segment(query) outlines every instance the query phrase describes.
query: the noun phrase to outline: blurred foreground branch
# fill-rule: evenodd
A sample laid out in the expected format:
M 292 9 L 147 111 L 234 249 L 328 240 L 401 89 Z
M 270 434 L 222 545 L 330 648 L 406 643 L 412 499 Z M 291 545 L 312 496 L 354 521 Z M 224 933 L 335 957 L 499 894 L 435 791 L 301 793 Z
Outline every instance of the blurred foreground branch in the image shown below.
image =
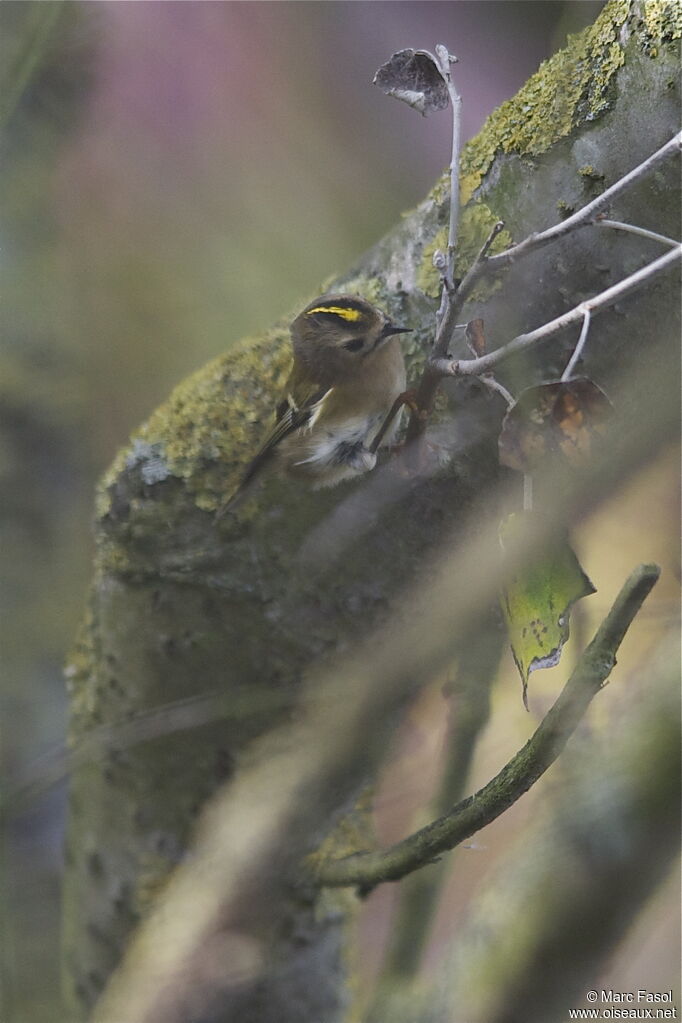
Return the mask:
M 0 75 L 0 130 L 4 130 L 36 75 L 41 69 L 41 65 L 64 7 L 64 0 L 51 0 L 47 3 L 36 2 L 26 5 L 29 9 L 24 16 L 18 38 L 10 39 L 14 43 L 13 52 L 6 54 L 8 58 Z
M 580 743 L 568 759 L 565 791 L 558 790 L 548 814 L 537 829 L 534 855 L 529 862 L 528 851 L 516 850 L 503 875 L 496 877 L 453 951 L 449 1002 L 473 1020 L 491 1023 L 548 1023 L 566 1019 L 569 1008 L 580 1006 L 588 988 L 598 985 L 605 961 L 624 932 L 674 864 L 679 848 L 680 760 L 679 670 L 678 644 L 674 629 L 646 663 L 646 698 L 632 702 L 605 744 L 595 747 L 589 739 Z M 647 987 L 643 974 L 631 974 L 632 986 Z M 490 928 L 490 904 L 498 898 L 494 929 Z M 494 963 L 495 986 L 482 981 Z M 483 925 L 487 930 L 487 939 L 472 941 Z
M 592 641 L 582 654 L 575 669 L 558 698 L 529 741 L 485 787 L 457 804 L 449 813 L 385 850 L 358 854 L 319 865 L 315 873 L 317 882 L 326 886 L 356 885 L 364 894 L 381 882 L 394 881 L 431 862 L 444 851 L 450 850 L 494 820 L 525 793 L 557 758 L 594 697 L 604 685 L 616 663 L 616 652 L 629 626 L 659 577 L 660 569 L 654 565 L 641 565 L 630 575 Z
M 669 873 L 674 894 L 679 843 L 680 769 L 679 651 L 676 627 L 638 670 L 645 671 L 645 684 L 638 697 L 623 693 L 618 714 L 597 742 L 598 729 L 576 735 L 562 757 L 548 795 L 474 896 L 467 914 L 435 971 L 413 983 L 402 979 L 385 991 L 366 1023 L 433 1023 L 444 1019 L 478 1023 L 565 1023 L 571 1011 L 591 1008 L 584 998 L 589 989 L 614 986 L 619 976 L 610 956 L 629 928 L 625 980 L 631 989 L 650 987 L 652 980 L 646 964 L 661 905 L 646 905 Z
M 443 689 L 448 699 L 448 729 L 445 741 L 445 760 L 437 792 L 428 806 L 418 809 L 415 828 L 424 822 L 445 815 L 464 795 L 478 742 L 490 716 L 491 690 L 499 669 L 505 639 L 494 605 L 487 616 L 483 616 L 477 632 L 463 638 L 457 654 L 457 668 L 454 676 Z M 417 975 L 426 947 L 430 930 L 452 868 L 452 857 L 438 861 L 426 870 L 420 870 L 405 878 L 400 888 L 398 907 L 393 917 L 390 941 L 374 1000 L 380 1000 L 384 991 L 400 980 Z
M 92 1019 L 98 1023 L 176 1023 L 219 1003 L 224 1018 L 237 1018 L 256 984 L 276 1009 L 270 985 L 282 982 L 266 958 L 267 935 L 293 893 L 314 905 L 314 892 L 308 889 L 283 837 L 314 835 L 336 804 L 339 784 L 366 777 L 382 756 L 387 724 L 412 688 L 415 674 L 437 671 L 498 589 L 497 508 L 491 516 L 474 509 L 475 532 L 460 531 L 454 546 L 440 553 L 426 583 L 410 594 L 395 622 L 358 647 L 343 663 L 319 673 L 307 691 L 306 712 L 293 727 L 289 725 L 255 744 L 251 768 L 243 771 L 207 808 L 191 858 L 176 871 L 158 905 L 134 937 L 122 968 L 118 971 Z M 653 408 L 647 430 L 634 434 L 616 421 L 609 443 L 609 457 L 573 479 L 567 490 L 557 475 L 549 490 L 555 497 L 544 535 L 538 530 L 513 552 L 518 559 L 547 545 L 566 520 L 576 522 L 613 489 L 625 467 L 635 472 L 670 433 L 671 407 L 664 402 Z M 624 595 L 600 633 L 603 648 L 616 647 L 635 607 L 654 580 L 650 569 Z M 222 969 L 213 966 L 228 948 L 233 966 Z M 632 386 L 648 389 L 650 385 L 639 376 Z M 663 370 L 654 363 L 650 371 L 658 378 Z M 273 1018 L 260 1001 L 263 1019 Z M 430 622 L 426 637 L 422 623 Z

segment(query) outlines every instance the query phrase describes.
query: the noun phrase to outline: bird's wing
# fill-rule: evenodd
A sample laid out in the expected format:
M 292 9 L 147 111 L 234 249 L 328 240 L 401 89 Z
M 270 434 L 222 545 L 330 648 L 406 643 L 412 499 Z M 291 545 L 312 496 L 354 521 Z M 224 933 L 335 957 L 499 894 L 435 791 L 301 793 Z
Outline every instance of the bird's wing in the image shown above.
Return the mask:
M 219 512 L 219 516 L 231 507 L 271 458 L 274 451 L 284 438 L 296 430 L 305 426 L 311 419 L 331 389 L 301 377 L 294 366 L 287 382 L 285 395 L 276 407 L 276 422 L 255 455 L 246 467 L 236 491 Z
M 287 383 L 284 396 L 276 408 L 276 423 L 245 471 L 244 482 L 251 479 L 262 463 L 283 439 L 294 431 L 307 425 L 331 389 L 320 385 L 309 379 L 301 378 L 294 367 Z

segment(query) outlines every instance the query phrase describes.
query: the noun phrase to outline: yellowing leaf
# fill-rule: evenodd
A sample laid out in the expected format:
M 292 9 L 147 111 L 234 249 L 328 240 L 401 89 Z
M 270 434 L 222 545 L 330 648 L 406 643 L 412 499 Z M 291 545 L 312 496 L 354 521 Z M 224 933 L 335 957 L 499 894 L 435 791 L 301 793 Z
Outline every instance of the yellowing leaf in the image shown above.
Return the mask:
M 563 646 L 569 635 L 569 618 L 572 605 L 581 598 L 595 592 L 595 588 L 581 567 L 575 554 L 566 539 L 554 544 L 553 548 L 541 556 L 529 558 L 522 568 L 509 576 L 500 596 L 500 601 L 505 619 L 512 652 L 522 680 L 524 705 L 528 710 L 527 689 L 529 674 L 536 669 L 556 666 L 559 661 Z M 503 550 L 509 550 L 522 530 L 530 528 L 538 512 L 525 512 L 519 515 L 511 515 L 501 524 L 500 535 Z

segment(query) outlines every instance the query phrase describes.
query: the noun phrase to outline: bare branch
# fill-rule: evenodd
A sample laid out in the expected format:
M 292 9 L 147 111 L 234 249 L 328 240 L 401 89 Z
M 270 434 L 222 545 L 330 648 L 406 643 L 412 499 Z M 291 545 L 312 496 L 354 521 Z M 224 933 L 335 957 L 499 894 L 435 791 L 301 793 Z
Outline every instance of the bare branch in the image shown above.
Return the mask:
M 504 268 L 520 258 L 580 228 L 596 224 L 603 224 L 608 222 L 595 219 L 600 210 L 609 204 L 613 198 L 653 170 L 661 162 L 680 151 L 682 144 L 682 132 L 680 132 L 639 165 L 621 178 L 591 202 L 566 219 L 543 232 L 532 234 L 519 243 L 494 256 L 485 256 L 490 245 L 503 226 L 496 225 L 491 236 L 487 241 L 458 288 L 455 300 L 452 304 L 452 313 L 458 313 L 482 273 L 495 272 Z M 449 335 L 443 346 L 439 346 L 440 336 L 435 339 L 434 356 L 445 356 Z M 656 239 L 677 247 L 678 243 L 657 234 Z M 645 229 L 637 229 L 636 233 L 641 233 Z
M 423 437 L 426 426 L 426 418 L 423 413 L 430 413 L 441 377 L 463 373 L 477 375 L 489 369 L 513 350 L 499 349 L 506 353 L 500 357 L 494 352 L 484 358 L 491 360 L 485 368 L 476 364 L 481 360 L 453 363 L 446 359 L 449 344 L 459 315 L 474 286 L 483 274 L 500 270 L 522 257 L 569 234 L 573 231 L 596 223 L 596 215 L 622 192 L 649 173 L 664 160 L 680 151 L 682 144 L 682 132 L 680 132 L 639 165 L 608 188 L 598 197 L 568 218 L 543 232 L 532 234 L 519 243 L 494 256 L 486 256 L 498 229 L 497 225 L 457 289 L 451 294 L 445 287 L 438 318 L 432 358 L 427 363 L 416 391 L 417 404 L 423 415 L 412 414 L 407 431 L 408 445 Z M 569 317 L 556 330 L 584 316 L 585 302 L 577 310 L 565 315 Z M 666 268 L 667 264 L 660 267 L 657 261 L 651 265 L 651 274 Z M 632 283 L 632 290 L 645 280 L 635 282 L 636 274 L 625 280 Z M 536 339 L 534 333 L 520 337 Z M 590 304 L 591 312 L 599 311 L 597 307 Z M 560 321 L 553 321 L 546 327 L 551 328 Z M 551 336 L 554 330 L 550 329 L 545 336 Z M 520 347 L 533 341 L 525 341 Z M 514 345 L 519 338 L 509 344 Z
M 487 257 L 487 255 L 492 244 L 505 226 L 505 222 L 501 220 L 496 223 L 478 254 L 474 262 L 474 266 L 475 266 L 483 262 Z
M 489 389 L 501 395 L 509 408 L 515 404 L 515 400 L 512 394 L 490 374 L 482 374 L 479 378 L 481 383 L 485 385 Z
M 455 322 L 459 313 L 463 307 L 465 298 L 469 291 L 469 282 L 473 282 L 479 275 L 487 260 L 487 254 L 494 241 L 505 226 L 503 221 L 498 221 L 494 226 L 477 255 L 471 267 L 454 293 L 449 289 L 446 277 L 444 291 L 437 319 L 438 324 L 432 354 L 434 358 L 445 357 L 454 332 L 460 325 Z
M 589 331 L 591 316 L 590 309 L 585 309 L 583 323 L 577 345 L 562 375 L 561 382 L 569 381 L 580 358 L 586 342 Z
M 378 451 L 385 435 L 394 419 L 404 405 L 407 405 L 414 410 L 416 409 L 413 392 L 409 391 L 405 391 L 398 395 L 370 446 L 369 451 L 374 454 Z
M 640 236 L 666 245 L 672 248 L 677 246 L 679 242 L 673 239 L 655 232 L 633 225 L 626 223 L 598 217 L 594 220 L 594 225 L 614 229 Z
M 494 241 L 505 226 L 504 221 L 498 221 L 493 228 L 460 284 L 456 296 L 456 303 L 453 307 L 453 312 L 459 313 L 474 285 L 485 269 L 489 260 L 488 253 Z M 449 340 L 448 336 L 440 347 L 438 337 L 433 351 L 437 354 L 445 354 Z
M 455 254 L 458 236 L 459 218 L 459 174 L 461 127 L 461 111 L 462 101 L 452 78 L 450 67 L 456 60 L 444 45 L 438 44 L 435 48 L 435 53 L 439 63 L 441 72 L 446 84 L 452 107 L 452 139 L 450 169 L 450 204 L 447 261 L 445 272 L 445 286 L 448 293 L 454 291 L 454 276 Z
M 633 292 L 657 275 L 672 268 L 682 258 L 682 244 L 614 285 L 533 331 L 519 335 L 500 348 L 477 359 L 461 360 L 435 359 L 431 362 L 432 372 L 441 376 L 473 375 L 478 376 L 491 370 L 505 359 L 539 341 L 547 339 L 574 323 L 584 318 L 586 312 L 593 314 L 599 313 Z
M 596 694 L 600 691 L 616 662 L 616 652 L 631 623 L 659 577 L 660 569 L 655 565 L 640 565 L 626 580 L 612 607 L 585 651 L 557 700 L 528 742 L 483 789 L 457 804 L 452 811 L 387 850 L 357 854 L 321 864 L 316 875 L 317 882 L 324 886 L 358 886 L 365 892 L 382 882 L 398 880 L 454 847 L 493 821 L 528 790 L 557 758 Z
M 660 162 L 680 151 L 682 144 L 682 132 L 680 132 L 644 161 L 617 181 L 592 201 L 569 217 L 545 231 L 529 235 L 526 239 L 497 255 L 490 257 L 485 264 L 486 271 L 496 271 L 509 265 L 522 256 L 538 249 L 578 229 L 593 223 L 598 212 L 610 203 L 615 197 L 652 171 Z

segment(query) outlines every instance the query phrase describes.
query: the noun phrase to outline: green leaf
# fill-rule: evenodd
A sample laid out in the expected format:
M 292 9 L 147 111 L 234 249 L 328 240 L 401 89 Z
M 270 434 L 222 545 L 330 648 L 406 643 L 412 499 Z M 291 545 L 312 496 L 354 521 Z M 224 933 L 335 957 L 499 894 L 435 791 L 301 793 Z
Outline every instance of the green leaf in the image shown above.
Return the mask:
M 563 646 L 569 635 L 569 619 L 571 606 L 581 598 L 595 592 L 595 588 L 583 570 L 567 539 L 558 542 L 540 557 L 532 557 L 526 561 L 522 568 L 510 574 L 500 596 L 500 601 L 505 619 L 512 652 L 522 680 L 524 705 L 528 710 L 527 695 L 528 678 L 531 672 L 540 668 L 553 667 L 559 662 Z M 525 512 L 518 515 L 511 515 L 501 524 L 500 535 L 503 551 L 509 551 L 522 531 L 533 528 L 532 523 L 538 512 Z

